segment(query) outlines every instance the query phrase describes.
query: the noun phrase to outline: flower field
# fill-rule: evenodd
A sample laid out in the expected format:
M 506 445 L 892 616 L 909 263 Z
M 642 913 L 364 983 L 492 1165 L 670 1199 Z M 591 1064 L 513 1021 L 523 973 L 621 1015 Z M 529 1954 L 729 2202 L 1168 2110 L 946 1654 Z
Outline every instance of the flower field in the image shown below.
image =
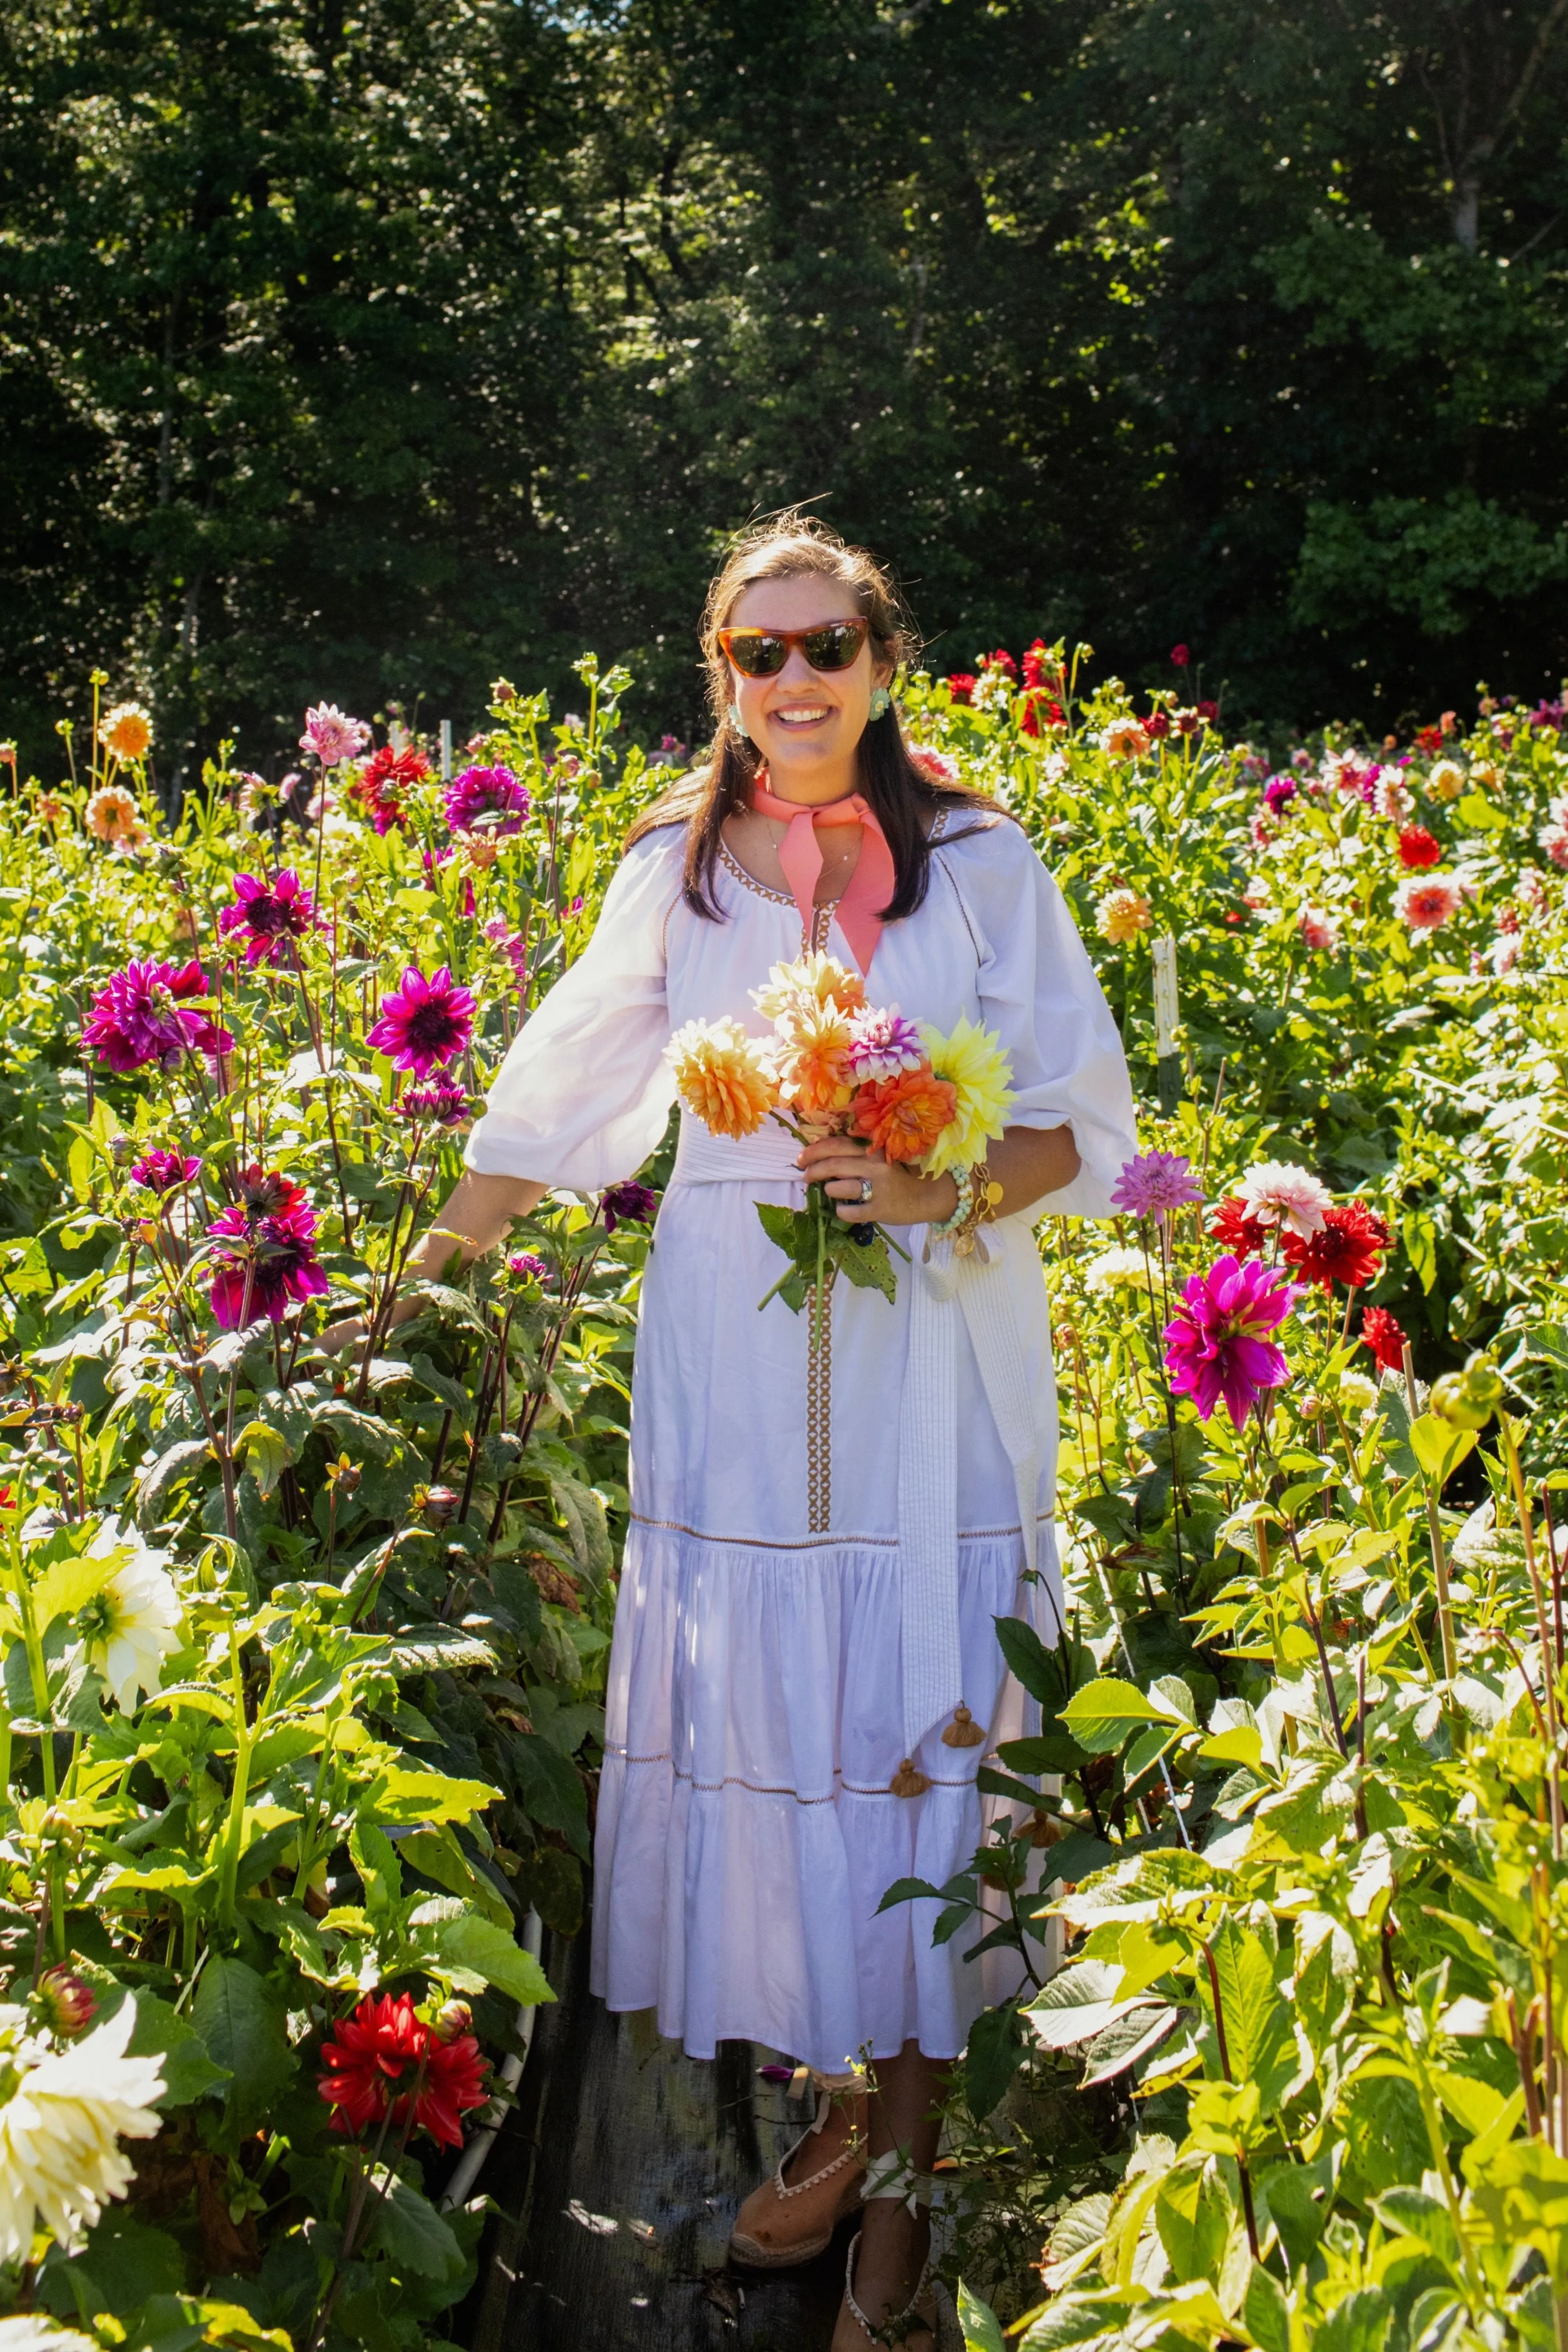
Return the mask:
M 159 801 L 148 720 L 127 702 L 62 735 L 59 770 L 4 797 L 1 1284 L 1 1740 L 0 2307 L 110 2344 L 402 2347 L 442 2341 L 475 2274 L 483 2200 L 443 2200 L 528 2002 L 549 1997 L 522 1924 L 578 1930 L 624 1485 L 632 1326 L 663 1158 L 600 1201 L 552 1201 L 461 1282 L 412 1282 L 410 1253 L 459 1167 L 463 1131 L 511 1036 L 586 939 L 629 824 L 685 754 L 627 744 L 627 673 L 583 661 L 580 717 L 498 682 L 486 724 L 439 777 L 433 746 L 319 704 L 281 781 L 217 763 L 176 813 Z M 904 688 L 912 739 L 1019 812 L 1068 892 L 1121 1023 L 1148 1113 L 1118 1226 L 1046 1228 L 1062 1398 L 1067 1620 L 1049 1644 L 1010 1625 L 1002 1637 L 1043 1718 L 986 1777 L 1023 1811 L 944 1896 L 937 1933 L 1015 1941 L 1037 1977 L 1064 1929 L 1067 1967 L 977 2027 L 952 2102 L 951 2252 L 972 2344 L 1561 2344 L 1568 2316 L 1568 1918 L 1560 1777 L 1568 1356 L 1562 1173 L 1568 1149 L 1568 777 L 1561 709 L 1493 706 L 1379 747 L 1330 736 L 1281 759 L 1226 740 L 1211 706 L 1079 689 L 1079 660 L 1040 646 Z M 353 1315 L 363 1343 L 324 1354 L 320 1331 Z

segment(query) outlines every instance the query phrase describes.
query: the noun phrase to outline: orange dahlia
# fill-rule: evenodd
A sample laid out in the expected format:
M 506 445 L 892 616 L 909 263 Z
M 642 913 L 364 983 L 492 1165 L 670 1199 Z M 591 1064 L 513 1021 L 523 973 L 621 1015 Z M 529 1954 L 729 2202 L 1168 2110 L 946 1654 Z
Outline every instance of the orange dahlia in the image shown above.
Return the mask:
M 810 952 L 789 963 L 779 963 L 771 967 L 768 987 L 752 992 L 753 999 L 764 1017 L 772 1020 L 789 1014 L 802 999 L 821 1004 L 831 1001 L 845 1013 L 859 1010 L 865 1002 L 863 981 L 834 958 L 823 952 Z
M 855 1087 L 849 1066 L 851 1030 L 848 1013 L 830 996 L 822 1000 L 809 996 L 799 999 L 779 1022 L 779 1041 L 773 1052 L 781 1097 L 800 1118 L 817 1121 L 847 1109 Z
M 712 1023 L 694 1019 L 674 1035 L 666 1050 L 682 1104 L 714 1132 L 735 1139 L 758 1132 L 778 1099 L 778 1087 L 766 1061 L 763 1041 L 749 1037 L 738 1022 L 727 1015 Z
M 919 1160 L 931 1150 L 956 1114 L 957 1092 L 953 1083 L 936 1077 L 929 1064 L 862 1087 L 855 1097 L 852 1108 L 853 1129 L 880 1150 L 890 1162 L 910 1162 Z

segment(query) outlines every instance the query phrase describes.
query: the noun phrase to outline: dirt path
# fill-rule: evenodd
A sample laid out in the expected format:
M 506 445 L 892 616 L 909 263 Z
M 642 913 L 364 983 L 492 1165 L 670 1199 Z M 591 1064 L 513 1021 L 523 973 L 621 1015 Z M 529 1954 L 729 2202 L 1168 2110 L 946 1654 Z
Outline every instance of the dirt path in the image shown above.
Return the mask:
M 737 2205 L 810 2120 L 810 2106 L 757 2076 L 757 2067 L 778 2054 L 746 2042 L 727 2042 L 713 2064 L 691 2063 L 656 2034 L 650 2016 L 612 2017 L 587 1993 L 587 1934 L 570 1947 L 550 1937 L 549 1975 L 559 2002 L 542 2011 L 517 2105 L 490 2158 L 482 2183 L 504 2210 L 490 2235 L 490 2264 L 478 2291 L 474 2352 L 813 2352 L 829 2343 L 841 2290 L 847 2227 L 827 2253 L 804 2270 L 771 2275 L 727 2269 L 725 2250 Z

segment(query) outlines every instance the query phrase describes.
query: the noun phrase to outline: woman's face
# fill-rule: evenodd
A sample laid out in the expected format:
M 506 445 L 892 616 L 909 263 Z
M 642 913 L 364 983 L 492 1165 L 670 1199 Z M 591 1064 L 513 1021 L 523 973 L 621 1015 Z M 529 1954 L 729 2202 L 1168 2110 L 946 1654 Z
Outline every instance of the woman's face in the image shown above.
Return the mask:
M 769 677 L 748 678 L 730 665 L 729 674 L 743 728 L 775 775 L 791 776 L 805 785 L 834 780 L 836 793 L 852 790 L 854 752 L 867 722 L 873 686 L 887 681 L 887 666 L 874 667 L 869 636 L 851 668 L 824 674 L 812 669 L 800 646 L 790 648 L 784 668 Z M 857 601 L 850 589 L 829 576 L 802 573 L 756 583 L 744 591 L 729 614 L 729 626 L 800 631 L 857 617 Z

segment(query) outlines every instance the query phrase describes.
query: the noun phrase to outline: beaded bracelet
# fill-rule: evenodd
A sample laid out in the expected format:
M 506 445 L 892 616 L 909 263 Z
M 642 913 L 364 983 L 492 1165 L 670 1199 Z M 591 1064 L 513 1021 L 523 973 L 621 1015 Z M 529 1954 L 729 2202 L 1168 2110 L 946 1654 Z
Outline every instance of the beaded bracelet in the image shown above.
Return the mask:
M 987 1162 L 983 1160 L 976 1163 L 956 1166 L 951 1170 L 958 1191 L 957 1205 L 948 1218 L 931 1227 L 932 1237 L 952 1238 L 956 1255 L 966 1257 L 974 1251 L 976 1231 L 980 1224 L 993 1222 L 1003 1195 L 1002 1187 L 992 1180 Z

